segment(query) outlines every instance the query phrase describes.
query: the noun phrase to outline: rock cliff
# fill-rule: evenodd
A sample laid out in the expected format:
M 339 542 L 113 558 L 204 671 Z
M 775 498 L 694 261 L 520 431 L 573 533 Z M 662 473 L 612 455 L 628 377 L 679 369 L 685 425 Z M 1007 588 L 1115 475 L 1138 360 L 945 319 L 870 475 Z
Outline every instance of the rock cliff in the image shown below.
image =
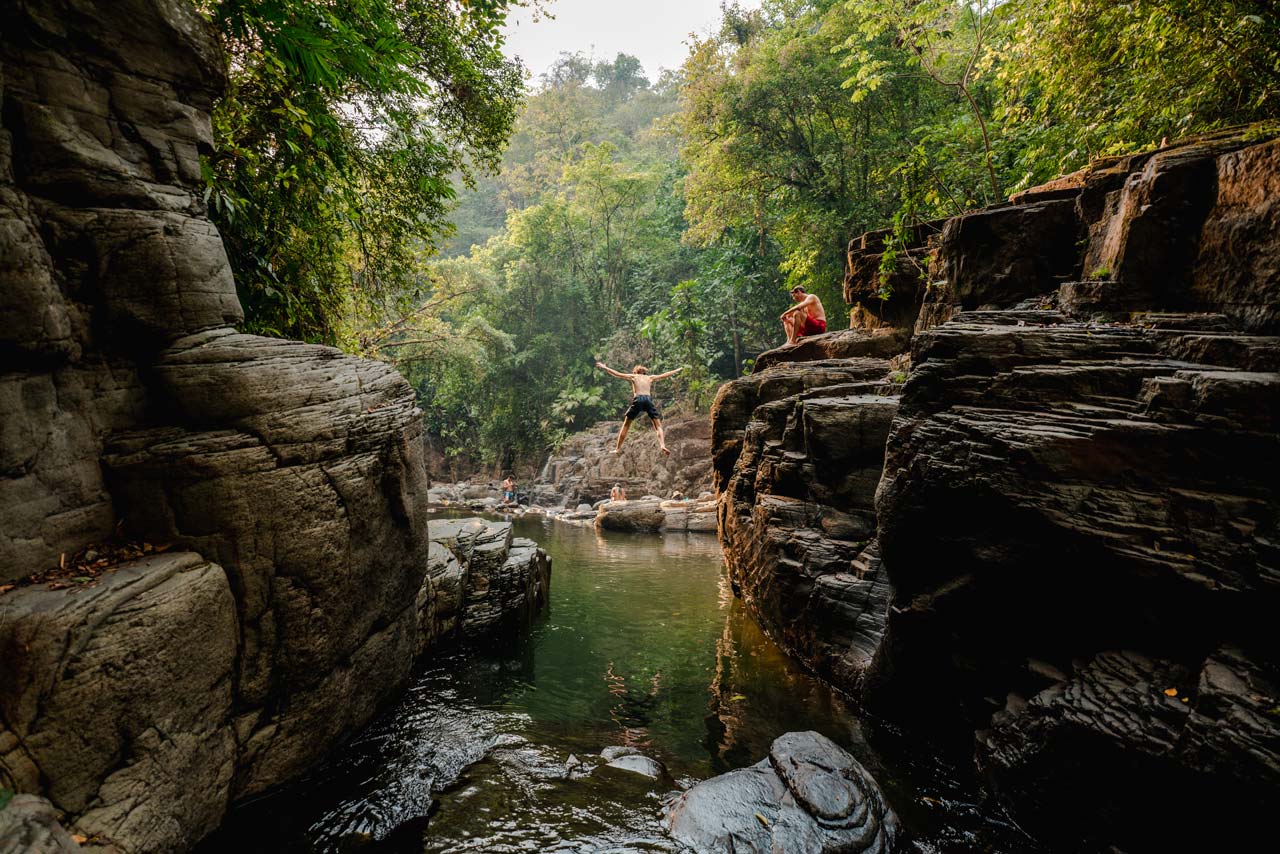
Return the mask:
M 1280 665 L 1268 625 L 1277 606 L 1280 439 L 1280 129 L 1254 126 L 1197 138 L 1153 152 L 1104 161 L 990 209 L 921 227 L 888 276 L 894 292 L 884 303 L 883 234 L 852 242 L 845 288 L 857 330 L 820 336 L 805 344 L 809 354 L 782 347 L 753 382 L 740 381 L 722 390 L 713 428 L 722 540 L 741 593 L 769 631 L 803 659 L 883 713 L 941 736 L 971 734 L 977 761 L 1026 827 L 1063 846 L 1112 844 L 1139 851 L 1163 843 L 1223 843 L 1257 829 L 1280 788 Z M 893 363 L 911 369 L 895 403 L 870 369 L 858 389 L 834 372 L 864 361 L 832 350 L 887 329 L 910 336 L 910 349 Z M 876 574 L 837 609 L 824 587 L 873 567 Z M 820 526 L 832 510 L 854 518 L 837 550 Z M 838 397 L 845 424 L 809 415 L 813 400 Z M 883 476 L 871 477 L 873 424 L 883 442 Z M 1231 817 L 1170 824 L 1168 814 Z M 880 561 L 858 549 L 874 533 Z
M 0 61 L 3 109 L 0 130 L 0 407 L 0 618 L 0 787 L 46 795 L 75 833 L 124 852 L 186 850 L 217 825 L 229 804 L 295 775 L 368 718 L 407 679 L 417 653 L 454 626 L 479 627 L 545 585 L 545 558 L 528 543 L 510 544 L 500 567 L 468 570 L 463 585 L 441 590 L 427 525 L 420 417 L 409 385 L 388 366 L 346 357 L 331 348 L 239 334 L 232 327 L 243 318 L 221 239 L 204 214 L 199 156 L 211 142 L 208 111 L 223 82 L 223 60 L 209 26 L 189 3 L 140 0 L 98 5 L 67 0 L 20 0 L 6 7 Z M 148 543 L 147 554 L 64 589 L 5 584 L 60 564 L 87 546 L 119 538 Z M 418 603 L 433 602 L 425 621 Z
M 711 489 L 709 425 L 705 417 L 669 419 L 663 423 L 671 456 L 660 454 L 655 436 L 639 422 L 634 424 L 621 454 L 611 454 L 622 422 L 603 422 L 571 437 L 549 457 L 531 491 L 532 502 L 547 507 L 573 507 L 580 503 L 593 503 L 608 498 L 612 486 L 618 482 L 633 499 L 652 494 L 666 499 L 676 490 L 691 499 Z

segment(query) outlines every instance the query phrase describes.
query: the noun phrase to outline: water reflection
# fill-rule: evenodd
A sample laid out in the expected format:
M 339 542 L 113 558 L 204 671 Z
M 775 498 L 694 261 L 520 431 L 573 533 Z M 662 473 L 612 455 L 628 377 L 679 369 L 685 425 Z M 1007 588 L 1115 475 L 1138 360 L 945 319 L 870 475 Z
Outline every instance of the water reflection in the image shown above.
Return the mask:
M 676 780 L 692 781 L 753 763 L 765 755 L 773 738 L 787 730 L 815 729 L 855 752 L 886 786 L 890 799 L 930 851 L 1022 851 L 1018 836 L 974 804 L 973 787 L 930 759 L 922 765 L 896 740 L 879 732 L 874 750 L 862 725 L 841 699 L 787 660 L 746 615 L 722 571 L 718 544 L 708 535 L 630 535 L 520 521 L 516 533 L 537 539 L 554 557 L 550 610 L 524 642 L 438 658 L 400 702 L 310 778 L 256 805 L 240 810 L 204 851 L 605 851 L 670 850 L 656 820 L 661 795 L 672 786 L 606 767 L 589 773 L 603 747 L 633 746 L 664 763 Z

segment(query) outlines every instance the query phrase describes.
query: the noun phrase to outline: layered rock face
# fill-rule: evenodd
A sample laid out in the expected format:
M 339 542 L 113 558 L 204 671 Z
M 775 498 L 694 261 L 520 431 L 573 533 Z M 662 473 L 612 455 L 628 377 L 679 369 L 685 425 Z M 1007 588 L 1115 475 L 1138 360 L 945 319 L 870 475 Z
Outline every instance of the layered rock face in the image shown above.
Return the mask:
M 864 356 L 809 362 L 784 360 L 722 388 L 712 409 L 715 475 L 719 492 L 719 532 L 732 584 L 768 634 L 822 675 L 848 685 L 868 663 L 882 631 L 888 590 L 875 547 L 875 490 L 883 467 L 884 445 L 897 404 L 887 359 Z M 817 337 L 843 339 L 837 346 L 853 352 L 859 339 L 873 353 L 883 345 L 881 336 L 846 332 Z
M 546 604 L 550 586 L 551 559 L 533 540 L 512 536 L 511 522 L 492 522 L 474 518 L 457 520 L 432 520 L 429 524 L 431 550 L 427 582 L 423 585 L 419 600 L 419 621 L 424 639 L 457 636 L 466 640 L 478 639 L 506 630 L 527 626 Z
M 941 735 L 976 736 L 977 760 L 1024 826 L 1051 842 L 1143 849 L 1166 843 L 1222 844 L 1257 829 L 1280 788 L 1280 670 L 1268 618 L 1277 606 L 1280 451 L 1280 144 L 1275 128 L 1256 127 L 1198 138 L 1154 152 L 1105 161 L 989 209 L 923 228 L 898 255 L 890 300 L 881 303 L 883 234 L 851 243 L 846 292 L 858 330 L 841 336 L 914 332 L 909 352 L 892 364 L 912 369 L 882 434 L 885 466 L 870 516 L 865 489 L 833 493 L 822 478 L 852 477 L 860 453 L 870 469 L 870 410 L 849 401 L 833 442 L 811 423 L 809 398 L 835 397 L 833 369 L 859 361 L 847 355 L 830 361 L 822 335 L 804 345 L 816 361 L 793 363 L 784 394 L 758 394 L 743 383 L 725 388 L 713 427 L 723 543 L 736 583 L 767 629 L 812 665 L 886 715 Z M 826 572 L 812 571 L 823 513 L 797 510 L 811 500 L 857 521 L 839 551 L 817 550 Z M 875 566 L 879 576 L 825 617 L 814 614 L 825 581 Z M 815 653 L 814 637 L 850 638 L 858 656 Z M 765 389 L 801 348 L 782 348 L 757 381 Z M 875 531 L 880 559 L 857 549 Z M 1216 816 L 1191 827 L 1167 816 Z
M 1280 787 L 1277 662 L 1269 615 L 1279 604 L 1276 484 L 1280 479 L 1280 337 L 1273 308 L 1280 299 L 1280 142 L 1236 133 L 1110 164 L 1076 177 L 1074 210 L 1087 241 L 1077 262 L 1097 280 L 1058 283 L 1037 273 L 982 297 L 1000 310 L 966 311 L 918 336 L 878 498 L 881 546 L 895 597 L 887 634 L 865 686 L 869 703 L 927 721 L 956 716 L 978 728 L 978 760 L 1041 834 L 1086 811 L 1097 817 L 1102 838 L 1140 847 L 1164 840 L 1232 836 L 1258 817 Z M 942 243 L 934 267 L 956 272 L 990 257 L 988 246 Z M 1169 828 L 1162 818 L 1171 811 L 1232 813 L 1231 827 Z M 1005 256 L 1038 252 L 1044 236 L 1029 230 L 1025 242 L 1012 233 L 998 251 Z
M 0 60 L 3 106 L 0 134 L 0 406 L 0 585 L 52 567 L 81 548 L 120 535 L 168 547 L 66 591 L 23 585 L 0 596 L 0 787 L 46 795 L 76 833 L 125 852 L 185 850 L 216 826 L 229 803 L 283 781 L 322 756 L 332 742 L 362 725 L 408 676 L 417 653 L 455 624 L 485 626 L 516 598 L 507 579 L 545 575 L 505 567 L 538 563 L 526 545 L 512 546 L 497 571 L 473 571 L 457 591 L 437 590 L 427 526 L 420 420 L 411 389 L 392 369 L 327 348 L 240 334 L 229 328 L 243 318 L 219 235 L 204 215 L 199 153 L 211 143 L 208 110 L 222 83 L 222 59 L 207 23 L 188 3 L 132 0 L 111 4 L 32 0 L 7 7 Z M 418 603 L 432 600 L 432 620 L 421 621 Z
M 573 507 L 580 503 L 592 504 L 608 497 L 613 484 L 620 484 L 631 497 L 654 495 L 666 498 L 676 491 L 692 499 L 711 488 L 709 425 L 704 417 L 664 419 L 664 429 L 671 456 L 660 454 L 655 436 L 641 423 L 634 423 L 620 454 L 611 454 L 622 422 L 603 422 L 573 436 L 549 457 L 531 491 L 533 503 L 551 507 L 560 506 Z M 647 423 L 647 417 L 636 420 Z

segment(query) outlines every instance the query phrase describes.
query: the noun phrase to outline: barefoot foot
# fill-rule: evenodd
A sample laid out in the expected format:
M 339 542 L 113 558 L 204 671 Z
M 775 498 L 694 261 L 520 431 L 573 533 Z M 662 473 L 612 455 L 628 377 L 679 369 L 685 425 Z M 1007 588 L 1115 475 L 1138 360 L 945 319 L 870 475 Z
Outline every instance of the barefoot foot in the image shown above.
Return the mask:
M 661 447 L 661 452 L 664 454 L 669 456 L 671 452 L 665 445 Z

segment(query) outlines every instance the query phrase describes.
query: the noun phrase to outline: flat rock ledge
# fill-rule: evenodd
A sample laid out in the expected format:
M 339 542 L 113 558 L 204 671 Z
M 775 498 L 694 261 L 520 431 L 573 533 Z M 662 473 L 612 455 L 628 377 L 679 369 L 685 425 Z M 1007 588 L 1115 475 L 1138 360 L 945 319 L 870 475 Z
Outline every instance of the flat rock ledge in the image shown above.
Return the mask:
M 863 854 L 888 854 L 899 849 L 902 833 L 898 819 L 887 803 L 877 783 L 852 755 L 815 731 L 785 733 L 773 742 L 768 757 L 748 768 L 733 771 L 698 784 L 673 798 L 664 810 L 664 823 L 674 839 L 698 852 L 818 854 L 822 852 L 859 852 Z
M 646 532 L 679 531 L 715 533 L 716 529 L 716 501 L 712 498 L 685 500 L 662 500 L 650 497 L 635 500 L 606 502 L 600 505 L 591 521 L 598 527 L 605 530 Z

